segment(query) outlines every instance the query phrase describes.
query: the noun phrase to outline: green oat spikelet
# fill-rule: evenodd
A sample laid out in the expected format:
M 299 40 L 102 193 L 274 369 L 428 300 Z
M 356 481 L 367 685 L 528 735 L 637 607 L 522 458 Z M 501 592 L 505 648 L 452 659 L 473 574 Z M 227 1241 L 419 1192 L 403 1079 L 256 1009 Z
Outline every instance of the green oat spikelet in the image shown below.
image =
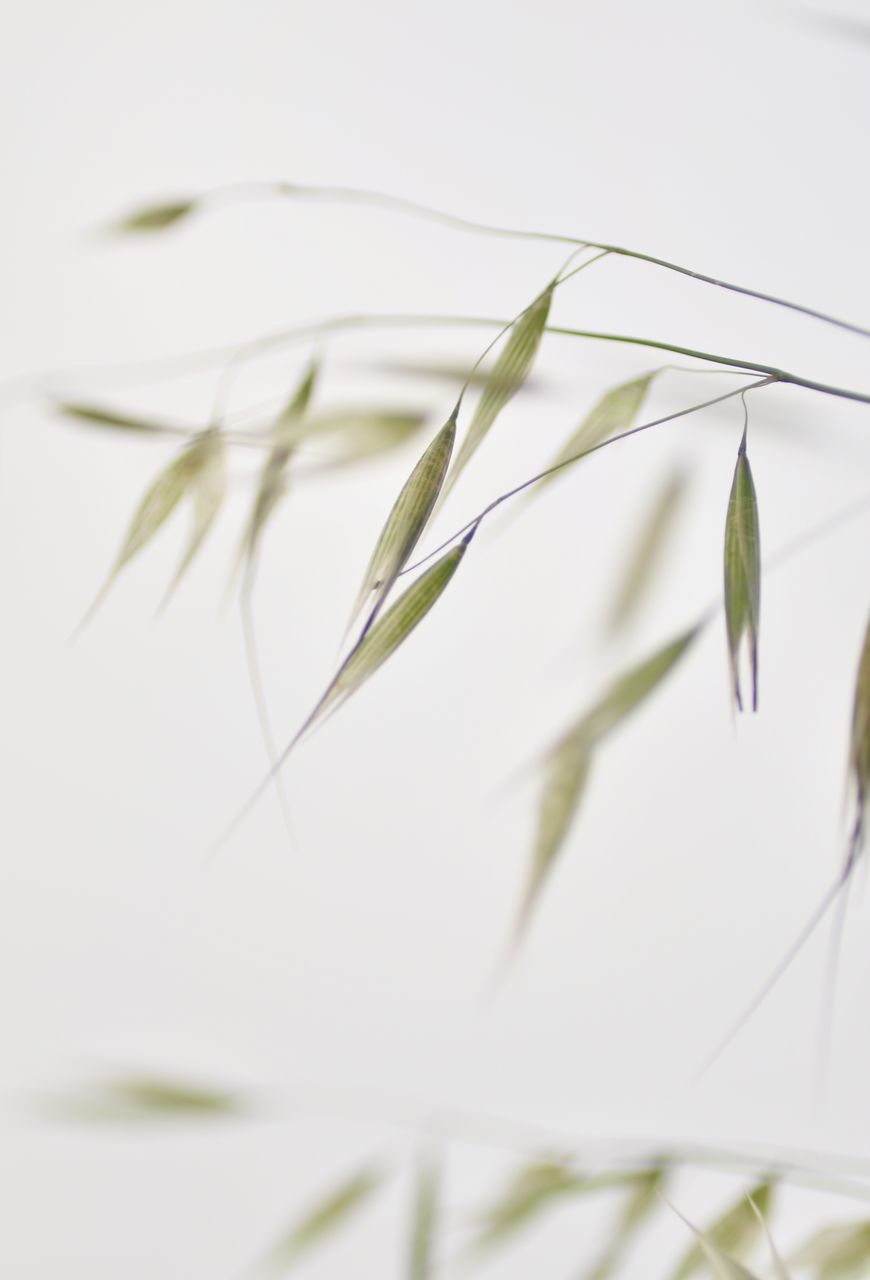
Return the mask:
M 692 1247 L 692 1252 L 698 1259 L 692 1271 L 706 1267 L 715 1280 L 758 1280 L 757 1276 L 715 1242 L 710 1234 L 701 1231 L 692 1224 L 681 1212 L 672 1205 L 670 1206 L 695 1235 L 697 1243 Z
M 345 659 L 323 697 L 297 737 L 307 734 L 317 723 L 330 714 L 359 688 L 399 647 L 435 604 L 457 570 L 475 530 L 473 529 L 458 546 L 453 547 L 418 578 L 366 631 Z
M 601 444 L 612 435 L 628 430 L 634 423 L 646 398 L 651 383 L 662 370 L 658 369 L 649 373 L 621 384 L 604 393 L 549 465 L 554 467 L 567 464 L 569 460 Z M 548 483 L 550 476 L 542 483 Z
M 531 870 L 514 931 L 514 945 L 522 937 L 543 884 L 564 844 L 578 810 L 590 769 L 594 751 L 600 741 L 634 711 L 657 687 L 683 655 L 699 631 L 695 625 L 617 679 L 601 699 L 564 734 L 547 755 L 543 790 L 541 796 Z
M 326 1196 L 305 1213 L 270 1250 L 260 1265 L 260 1273 L 281 1274 L 293 1266 L 314 1247 L 324 1241 L 365 1205 L 385 1181 L 386 1173 L 381 1167 L 369 1166 L 360 1170 L 329 1191 Z
M 660 1205 L 662 1200 L 662 1190 L 668 1170 L 663 1166 L 659 1165 L 629 1176 L 631 1180 L 609 1243 L 602 1257 L 585 1276 L 583 1280 L 608 1280 L 618 1269 L 626 1251 L 644 1224 Z
M 533 365 L 548 320 L 555 281 L 551 283 L 511 326 L 506 342 L 487 380 L 469 426 L 444 487 L 444 498 L 451 491 L 459 476 L 504 408 L 523 385 Z
M 568 834 L 580 804 L 591 766 L 591 744 L 583 724 L 562 739 L 548 754 L 544 783 L 539 801 L 537 827 L 531 865 L 526 888 L 514 928 L 514 946 L 522 938 L 546 878 Z
M 370 625 L 407 562 L 425 528 L 443 486 L 453 449 L 459 406 L 458 402 L 447 421 L 421 456 L 401 490 L 392 508 L 372 553 L 348 626 L 348 632 L 367 602 L 373 598 L 373 607 L 367 625 Z
M 161 603 L 161 609 L 165 607 L 201 548 L 219 513 L 226 495 L 226 484 L 225 443 L 222 434 L 212 428 L 203 439 L 202 460 L 190 482 L 190 492 L 193 522 L 187 546 L 174 576 Z
M 181 428 L 107 409 L 100 406 L 81 402 L 57 402 L 52 406 L 54 411 L 64 416 L 94 426 L 124 431 L 133 434 L 164 435 L 182 435 L 186 433 Z
M 338 467 L 365 461 L 401 447 L 423 427 L 426 415 L 414 409 L 399 410 L 393 409 L 349 408 L 311 416 L 303 420 L 299 434 L 300 443 L 319 445 L 323 441 L 328 464 Z
M 482 1216 L 481 1225 L 472 1247 L 475 1253 L 479 1253 L 500 1245 L 561 1198 L 582 1190 L 585 1180 L 583 1175 L 573 1170 L 569 1165 L 558 1160 L 542 1160 L 523 1167 L 514 1174 L 501 1194 Z
M 197 207 L 198 201 L 194 199 L 178 199 L 135 209 L 114 225 L 114 230 L 123 233 L 149 233 L 162 231 L 176 225 L 190 215 Z
M 671 1280 L 688 1280 L 702 1267 L 705 1258 L 704 1239 L 716 1249 L 727 1255 L 745 1255 L 753 1249 L 763 1234 L 763 1218 L 769 1216 L 773 1200 L 775 1181 L 766 1178 L 744 1194 L 702 1233 L 698 1233 L 699 1241 L 688 1250 L 674 1272 Z
M 752 710 L 758 710 L 758 647 L 761 573 L 758 504 L 746 447 L 746 433 L 744 429 L 734 473 L 727 511 L 724 547 L 724 592 L 726 627 L 734 701 L 738 710 L 742 711 L 744 706 L 740 677 L 740 656 L 744 641 L 751 675 L 752 687 Z
M 215 428 L 210 428 L 197 436 L 159 474 L 149 487 L 140 502 L 128 527 L 126 535 L 106 580 L 77 628 L 77 634 L 87 625 L 108 593 L 118 575 L 150 542 L 185 496 L 199 485 L 205 473 L 212 472 L 212 478 L 203 482 L 206 489 L 213 491 L 216 460 L 222 450 L 222 443 Z M 194 534 L 176 578 L 186 569 L 208 530 L 214 515 L 208 520 L 203 531 L 201 512 L 199 518 L 195 517 Z M 200 492 L 200 503 L 203 503 L 204 489 Z
M 287 489 L 287 470 L 299 437 L 300 424 L 305 418 L 317 379 L 319 368 L 317 361 L 312 359 L 291 399 L 275 420 L 272 430 L 270 451 L 262 468 L 252 510 L 244 533 L 238 563 L 246 565 L 246 575 L 252 572 L 265 526 Z
M 765 1218 L 750 1195 L 748 1199 L 751 1207 L 759 1222 L 766 1238 L 771 1259 L 773 1273 L 775 1280 L 793 1280 L 776 1245 Z
M 435 1266 L 435 1229 L 439 1206 L 441 1171 L 433 1156 L 421 1158 L 415 1171 L 412 1213 L 407 1265 L 408 1280 L 431 1280 Z
M 814 1280 L 859 1280 L 870 1272 L 870 1219 L 856 1222 L 841 1224 L 822 1229 L 812 1236 L 789 1260 L 797 1267 L 809 1269 Z
M 213 855 L 244 820 L 298 744 L 352 695 L 400 646 L 436 603 L 456 571 L 478 527 L 477 522 L 459 544 L 453 547 L 419 576 L 388 610 L 365 629 L 339 667 L 323 694 L 299 729 L 272 764 L 269 772 L 209 847 Z
M 621 582 L 613 600 L 607 621 L 607 631 L 612 635 L 622 630 L 632 621 L 655 575 L 686 493 L 687 481 L 685 472 L 681 469 L 670 473 L 658 491 L 640 527 Z

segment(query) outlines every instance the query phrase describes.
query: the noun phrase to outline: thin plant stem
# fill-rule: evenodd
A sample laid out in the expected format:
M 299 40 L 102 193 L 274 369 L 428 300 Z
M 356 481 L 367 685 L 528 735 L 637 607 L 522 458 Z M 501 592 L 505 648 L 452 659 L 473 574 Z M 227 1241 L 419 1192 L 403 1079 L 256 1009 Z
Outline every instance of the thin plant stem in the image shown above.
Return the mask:
M 500 318 L 456 315 L 350 313 L 270 333 L 237 346 L 214 348 L 202 352 L 135 364 L 109 367 L 101 372 L 109 377 L 131 375 L 135 380 L 151 371 L 164 371 L 167 376 L 178 376 L 179 369 L 212 367 L 229 359 L 260 356 L 295 342 L 346 331 L 394 327 L 503 328 L 511 322 Z M 827 395 L 870 405 L 870 394 L 814 380 L 778 367 L 647 338 L 558 326 L 547 326 L 544 332 L 556 335 L 644 347 L 732 368 L 736 371 L 755 372 L 776 380 Z M 0 388 L 0 402 L 5 391 L 7 408 L 18 402 L 14 392 L 21 387 L 23 398 L 51 394 L 51 383 L 64 377 L 81 376 L 82 371 L 69 371 L 14 380 Z
M 832 1152 L 763 1146 L 741 1147 L 673 1141 L 658 1143 L 655 1139 L 630 1137 L 590 1139 L 584 1135 L 528 1125 L 499 1115 L 440 1108 L 411 1097 L 348 1086 L 301 1080 L 275 1095 L 275 1104 L 290 1117 L 298 1114 L 301 1107 L 362 1119 L 375 1119 L 411 1133 L 448 1142 L 502 1151 L 532 1159 L 552 1158 L 554 1151 L 566 1160 L 597 1167 L 654 1166 L 659 1164 L 713 1168 L 739 1175 L 763 1168 L 775 1176 L 866 1200 L 870 1198 L 870 1162 Z
M 277 750 L 266 698 L 253 612 L 253 568 L 249 564 L 240 594 L 240 611 L 247 667 L 261 735 L 266 752 L 270 775 L 274 780 L 283 822 L 290 841 L 294 842 L 294 834 L 288 798 L 282 774 L 276 767 Z
M 856 866 L 861 844 L 861 820 L 859 814 L 851 835 L 848 854 L 842 870 L 836 880 L 831 884 L 815 907 L 804 925 L 752 999 L 705 1060 L 694 1077 L 695 1082 L 701 1079 L 717 1061 L 771 993 L 810 940 L 848 884 Z
M 422 203 L 381 192 L 360 188 L 280 182 L 276 183 L 235 184 L 216 189 L 202 197 L 201 203 L 214 203 L 274 195 L 292 199 L 375 206 L 436 222 L 455 229 L 496 238 L 574 245 L 602 250 L 612 254 L 647 263 L 715 287 L 792 311 L 862 337 L 870 337 L 870 329 L 852 322 L 840 319 L 818 309 L 694 270 L 666 259 L 630 248 L 584 238 L 540 231 L 504 227 L 476 221 L 448 213 Z

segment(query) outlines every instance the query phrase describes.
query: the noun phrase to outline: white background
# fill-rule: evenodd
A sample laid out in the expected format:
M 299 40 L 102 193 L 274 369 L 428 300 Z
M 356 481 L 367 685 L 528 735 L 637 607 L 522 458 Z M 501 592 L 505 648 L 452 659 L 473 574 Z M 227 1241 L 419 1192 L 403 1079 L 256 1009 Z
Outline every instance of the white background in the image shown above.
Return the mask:
M 821 934 L 717 1066 L 696 1085 L 692 1073 L 786 946 L 836 871 L 843 844 L 842 800 L 853 678 L 867 613 L 869 515 L 845 525 L 764 583 L 761 714 L 733 723 L 721 619 L 656 698 L 602 752 L 580 821 L 545 893 L 523 956 L 495 999 L 486 994 L 520 892 L 533 828 L 535 777 L 523 769 L 613 673 L 688 622 L 720 588 L 722 523 L 742 419 L 737 401 L 607 451 L 480 535 L 444 600 L 397 658 L 297 755 L 287 773 L 298 840 L 291 849 L 270 795 L 213 864 L 202 851 L 264 772 L 236 610 L 220 609 L 250 490 L 250 459 L 233 460 L 233 503 L 170 611 L 151 620 L 185 536 L 180 520 L 127 572 L 76 646 L 66 641 L 101 580 L 143 487 L 172 450 L 58 421 L 34 395 L 4 393 L 0 506 L 3 588 L 2 1000 L 7 1127 L 0 1260 L 9 1276 L 208 1280 L 238 1275 L 307 1199 L 373 1151 L 411 1149 L 397 1118 L 444 1110 L 501 1118 L 496 1132 L 715 1142 L 867 1152 L 870 958 L 866 899 L 851 900 L 827 1090 L 814 1100 L 815 1045 L 827 942 Z M 514 315 L 560 266 L 561 248 L 476 238 L 369 209 L 267 200 L 218 209 L 165 236 L 117 242 L 96 234 L 108 219 L 142 200 L 266 178 L 377 187 L 479 219 L 621 243 L 863 322 L 870 322 L 866 142 L 870 43 L 799 6 L 738 4 L 446 3 L 62 3 L 39 1 L 7 11 L 0 50 L 5 193 L 0 208 L 4 364 L 8 375 L 96 367 L 51 381 L 57 390 L 203 424 L 219 370 L 163 383 L 104 378 L 96 366 L 198 350 L 347 311 Z M 421 442 L 388 462 L 297 485 L 271 528 L 255 600 L 265 671 L 278 736 L 288 738 L 324 684 L 372 542 Z M 870 389 L 867 341 L 639 263 L 610 259 L 564 288 L 554 322 L 660 338 Z M 751 449 L 767 552 L 866 493 L 870 452 L 866 408 L 777 387 L 751 399 Z M 439 519 L 444 534 L 550 457 L 602 389 L 658 363 L 652 352 L 552 338 L 540 355 L 540 388 L 511 405 Z M 53 1126 L 26 1109 L 33 1096 L 131 1068 L 288 1093 L 294 1110 L 282 1123 L 115 1131 Z M 433 431 L 453 404 L 450 386 L 364 373 L 366 363 L 403 356 L 472 362 L 486 339 L 482 330 L 391 330 L 345 336 L 324 346 L 323 406 L 362 397 L 425 405 Z M 602 643 L 601 623 L 645 505 L 675 461 L 690 468 L 691 495 L 654 600 L 618 647 Z M 407 1188 L 398 1183 L 370 1218 L 310 1264 L 310 1276 L 398 1275 Z M 493 1264 L 492 1274 L 570 1276 L 594 1251 L 593 1221 L 575 1210 Z M 496 1185 L 504 1162 L 469 1144 L 454 1147 L 450 1198 L 462 1216 Z M 234 408 L 287 392 L 313 349 L 304 342 L 238 380 Z M 732 380 L 671 375 L 654 391 L 649 416 L 702 399 Z M 740 1185 L 686 1180 L 678 1202 L 697 1218 Z M 676 1219 L 628 1270 L 640 1278 L 686 1241 Z M 787 1244 L 802 1233 L 795 1209 L 781 1220 Z

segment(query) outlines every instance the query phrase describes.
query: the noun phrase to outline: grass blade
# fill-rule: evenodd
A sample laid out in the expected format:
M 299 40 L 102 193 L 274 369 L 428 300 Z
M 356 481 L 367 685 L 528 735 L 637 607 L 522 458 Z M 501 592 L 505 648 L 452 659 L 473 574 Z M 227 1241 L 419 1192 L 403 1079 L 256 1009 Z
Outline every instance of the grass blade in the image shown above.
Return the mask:
M 375 598 L 369 625 L 410 557 L 425 528 L 443 485 L 454 445 L 459 404 L 421 456 L 399 494 L 378 539 L 367 568 L 348 626 L 349 631 L 368 600 Z
M 740 678 L 740 651 L 745 641 L 752 682 L 752 710 L 758 710 L 758 641 L 760 606 L 760 542 L 757 498 L 746 448 L 746 434 L 745 429 L 738 453 L 726 516 L 724 559 L 725 617 L 734 698 L 738 710 L 744 710 Z
M 385 1174 L 381 1168 L 367 1166 L 331 1190 L 292 1226 L 270 1251 L 261 1265 L 262 1269 L 274 1273 L 288 1269 L 313 1248 L 327 1239 L 369 1201 L 373 1194 L 383 1185 Z
M 520 316 L 511 328 L 504 346 L 485 385 L 470 424 L 444 488 L 444 497 L 448 494 L 501 412 L 524 383 L 532 367 L 548 320 L 554 286 L 552 282 Z

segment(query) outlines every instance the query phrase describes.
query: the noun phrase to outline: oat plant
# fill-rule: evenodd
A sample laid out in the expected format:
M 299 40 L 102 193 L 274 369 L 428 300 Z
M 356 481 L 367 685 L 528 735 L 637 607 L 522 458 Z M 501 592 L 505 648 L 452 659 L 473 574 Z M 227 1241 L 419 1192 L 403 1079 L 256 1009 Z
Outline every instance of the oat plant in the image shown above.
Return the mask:
M 582 807 L 615 734 L 629 732 L 634 711 L 678 682 L 701 633 L 716 626 L 724 631 L 735 714 L 756 714 L 764 696 L 763 594 L 767 575 L 826 533 L 832 524 L 804 529 L 790 545 L 768 548 L 763 533 L 764 492 L 757 492 L 751 467 L 754 406 L 787 385 L 814 399 L 838 398 L 870 408 L 870 390 L 828 384 L 752 357 L 694 349 L 663 339 L 552 324 L 553 297 L 570 299 L 584 271 L 602 272 L 616 258 L 691 277 L 699 288 L 741 294 L 756 303 L 795 312 L 802 320 L 870 340 L 870 328 L 626 247 L 565 235 L 485 225 L 391 196 L 362 190 L 281 183 L 239 185 L 140 207 L 111 226 L 114 236 L 167 236 L 230 203 L 267 199 L 367 205 L 437 222 L 467 234 L 550 245 L 554 258 L 550 273 L 505 316 L 356 313 L 305 323 L 205 356 L 216 375 L 213 415 L 194 430 L 151 418 L 132 403 L 119 407 L 99 392 L 99 376 L 86 400 L 48 393 L 49 407 L 63 418 L 118 433 L 178 442 L 170 464 L 152 475 L 78 631 L 95 624 L 118 576 L 183 507 L 190 513 L 189 539 L 161 607 L 181 588 L 225 506 L 228 470 L 236 453 L 253 450 L 260 462 L 235 562 L 227 566 L 228 593 L 237 595 L 266 760 L 260 786 L 230 804 L 222 830 L 210 832 L 203 813 L 203 844 L 215 855 L 273 785 L 287 778 L 306 739 L 371 681 L 373 699 L 393 655 L 413 641 L 457 576 L 485 573 L 487 537 L 495 512 L 510 508 L 516 520 L 552 492 L 550 482 L 617 443 L 732 400 L 743 405 L 743 430 L 734 443 L 733 473 L 723 479 L 721 580 L 710 584 L 710 603 L 659 649 L 641 654 L 596 697 L 553 728 L 549 748 L 530 762 L 538 778 L 536 829 L 506 940 L 511 957 L 526 938 L 538 904 L 564 858 L 583 851 Z M 397 1151 L 375 1153 L 366 1167 L 337 1172 L 335 1185 L 317 1189 L 270 1241 L 252 1242 L 249 1274 L 284 1275 L 337 1231 L 348 1231 L 396 1178 L 408 1183 L 404 1276 L 417 1280 L 477 1266 L 553 1215 L 598 1204 L 601 1247 L 575 1275 L 597 1280 L 620 1274 L 653 1222 L 669 1215 L 684 1231 L 683 1251 L 663 1277 L 792 1275 L 831 1280 L 870 1273 L 870 1168 L 830 1171 L 823 1159 L 684 1148 L 624 1151 L 506 1141 L 508 1168 L 487 1205 L 457 1207 L 450 1195 L 449 1153 L 475 1137 L 420 1123 Z M 326 441 L 341 474 L 406 447 L 416 458 L 382 521 L 355 599 L 347 600 L 348 626 L 331 676 L 303 721 L 284 737 L 276 733 L 259 669 L 254 614 L 255 574 L 276 510 L 304 480 L 307 445 Z M 644 363 L 620 386 L 599 386 L 595 403 L 566 424 L 562 446 L 522 482 L 492 496 L 472 517 L 450 531 L 450 498 L 469 467 L 486 474 L 487 445 L 506 407 L 534 378 L 539 351 L 555 335 L 581 344 L 606 343 L 637 350 Z M 452 403 L 414 404 L 401 411 L 367 403 L 333 414 L 317 407 L 332 374 L 331 355 L 346 334 L 364 330 L 376 335 L 389 369 L 391 335 L 440 329 L 482 332 Z M 802 932 L 713 1055 L 722 1051 L 845 892 L 862 857 L 870 791 L 870 624 L 855 640 L 854 706 L 842 737 L 848 742 L 850 819 L 841 869 Z M 226 1124 L 257 1101 L 165 1081 L 111 1081 L 66 1104 L 66 1115 L 88 1123 L 183 1118 Z M 621 629 L 666 570 L 669 531 L 688 481 L 675 472 L 636 527 L 637 542 L 603 623 L 611 634 Z M 780 1242 L 775 1208 L 799 1184 L 821 1186 L 841 1196 L 845 1218 L 790 1248 Z M 250 363 L 287 350 L 289 368 L 286 400 L 272 411 L 257 405 L 230 411 L 232 382 Z M 712 1166 L 734 1178 L 732 1203 L 699 1225 L 681 1208 L 687 1175 Z M 681 408 L 653 419 L 644 412 L 651 388 L 665 380 L 685 398 Z M 701 370 L 723 375 L 699 396 L 687 392 Z M 870 506 L 870 493 L 834 518 L 845 523 Z M 184 358 L 153 365 L 154 380 L 184 367 Z M 417 368 L 431 370 L 422 340 Z

